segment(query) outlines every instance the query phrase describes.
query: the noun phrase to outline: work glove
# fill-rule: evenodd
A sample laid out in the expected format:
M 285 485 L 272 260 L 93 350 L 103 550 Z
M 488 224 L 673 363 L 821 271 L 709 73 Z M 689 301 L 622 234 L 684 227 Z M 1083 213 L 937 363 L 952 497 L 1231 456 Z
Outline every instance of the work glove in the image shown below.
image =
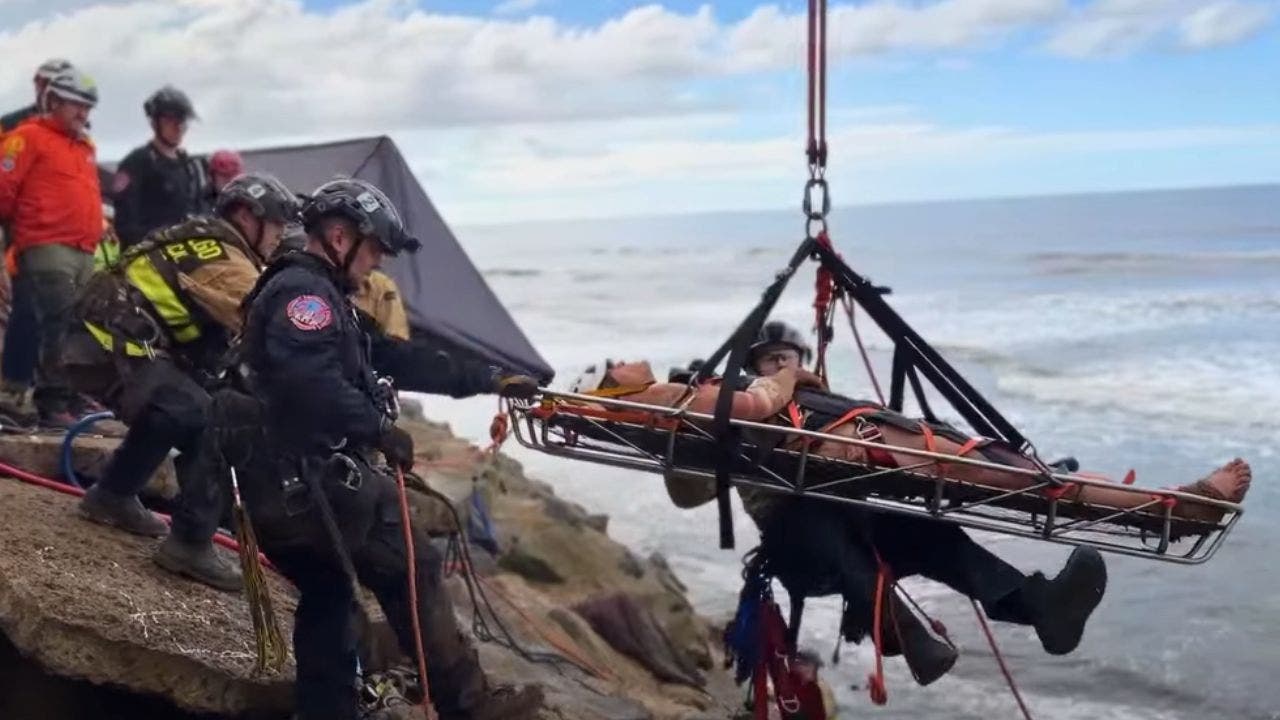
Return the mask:
M 392 424 L 381 436 L 378 448 L 391 466 L 406 471 L 412 470 L 414 465 L 414 442 L 412 436 L 406 431 Z
M 528 400 L 538 393 L 539 387 L 537 380 L 529 376 L 517 374 L 511 375 L 500 375 L 495 382 L 494 392 L 505 398 Z

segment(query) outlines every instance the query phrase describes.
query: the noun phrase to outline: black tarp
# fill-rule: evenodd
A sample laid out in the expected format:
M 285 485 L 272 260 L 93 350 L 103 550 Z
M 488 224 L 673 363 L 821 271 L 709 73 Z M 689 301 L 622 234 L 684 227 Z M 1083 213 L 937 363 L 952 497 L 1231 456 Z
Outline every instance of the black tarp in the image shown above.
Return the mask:
M 392 140 L 384 136 L 307 145 L 241 151 L 247 171 L 269 171 L 298 193 L 308 192 L 324 182 L 338 176 L 357 177 L 376 184 L 397 205 L 411 233 L 424 244 L 418 252 L 389 259 L 383 269 L 395 279 L 402 292 L 416 340 L 424 332 L 436 345 L 453 350 L 461 349 L 514 372 L 528 374 L 549 382 L 554 374 L 489 287 L 427 195 Z

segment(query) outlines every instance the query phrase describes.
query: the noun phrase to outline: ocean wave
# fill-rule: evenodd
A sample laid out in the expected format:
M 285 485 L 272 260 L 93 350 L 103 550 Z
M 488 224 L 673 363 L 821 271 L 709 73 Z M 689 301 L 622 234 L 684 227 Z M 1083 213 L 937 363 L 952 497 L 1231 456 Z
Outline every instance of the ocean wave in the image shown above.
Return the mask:
M 1118 362 L 1102 363 L 1064 373 L 1047 375 L 1005 371 L 997 376 L 997 386 L 1001 392 L 1038 402 L 1090 410 L 1117 410 L 1166 422 L 1189 423 L 1219 429 L 1230 427 L 1264 429 L 1280 427 L 1280 363 L 1266 355 L 1237 352 L 1224 348 L 1211 357 L 1152 358 L 1130 357 Z
M 487 277 L 505 277 L 518 278 L 539 277 L 543 275 L 543 271 L 531 268 L 491 268 L 482 270 L 482 274 Z
M 1143 272 L 1148 273 L 1187 271 L 1202 271 L 1208 266 L 1220 266 L 1280 264 L 1280 250 L 1256 250 L 1250 251 L 1169 252 L 1089 252 L 1055 251 L 1033 253 L 1024 256 L 1025 261 L 1034 267 L 1041 275 L 1076 275 Z

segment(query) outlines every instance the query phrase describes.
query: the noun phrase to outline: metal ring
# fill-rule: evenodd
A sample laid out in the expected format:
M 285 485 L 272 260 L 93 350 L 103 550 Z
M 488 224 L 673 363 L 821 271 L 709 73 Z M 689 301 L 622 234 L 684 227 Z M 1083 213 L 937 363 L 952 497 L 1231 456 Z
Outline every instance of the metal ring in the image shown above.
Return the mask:
M 802 208 L 806 216 L 810 219 L 817 219 L 824 218 L 831 210 L 831 201 L 827 182 L 824 178 L 816 177 L 810 179 L 805 186 Z M 814 191 L 816 187 L 821 193 L 820 210 L 814 211 Z

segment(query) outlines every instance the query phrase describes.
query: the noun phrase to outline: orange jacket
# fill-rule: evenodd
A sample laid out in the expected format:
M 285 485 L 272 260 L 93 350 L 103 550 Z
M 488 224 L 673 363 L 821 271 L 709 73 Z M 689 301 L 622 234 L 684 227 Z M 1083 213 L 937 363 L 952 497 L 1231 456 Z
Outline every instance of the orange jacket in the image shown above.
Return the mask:
M 50 118 L 40 117 L 20 125 L 0 138 L 0 224 L 6 225 L 11 235 L 11 244 L 19 254 L 28 247 L 46 244 L 62 244 L 88 252 L 94 251 L 102 233 L 102 202 L 94 146 L 88 139 L 68 137 Z

